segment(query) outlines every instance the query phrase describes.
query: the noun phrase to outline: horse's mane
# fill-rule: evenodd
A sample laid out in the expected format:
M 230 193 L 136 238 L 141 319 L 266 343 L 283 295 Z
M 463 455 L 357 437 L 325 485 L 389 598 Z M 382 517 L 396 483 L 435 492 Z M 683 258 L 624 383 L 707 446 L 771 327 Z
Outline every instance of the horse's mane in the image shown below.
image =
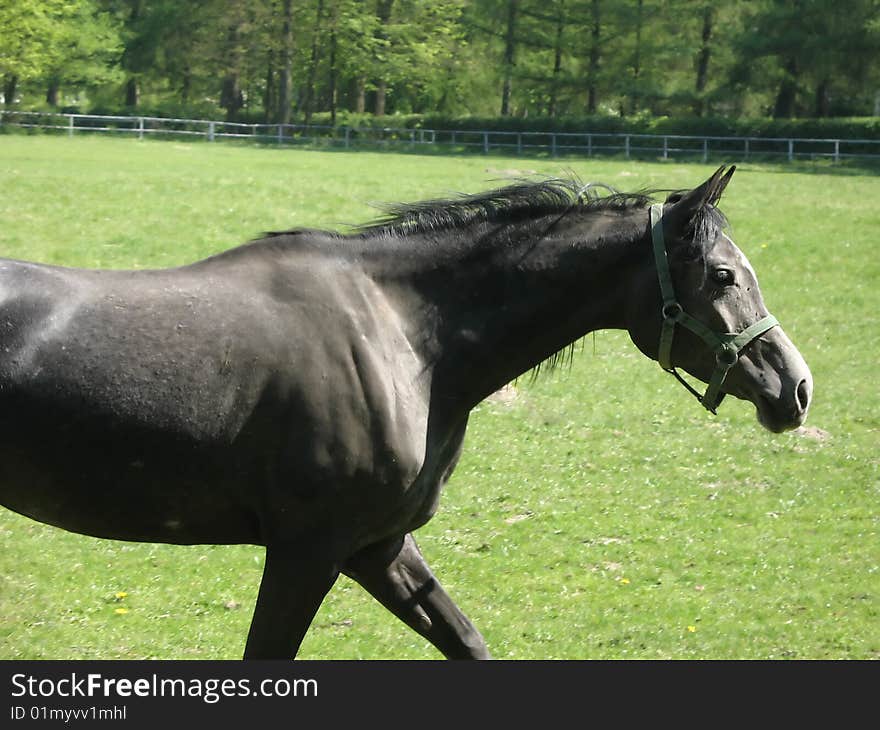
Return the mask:
M 546 216 L 567 214 L 579 206 L 592 210 L 622 210 L 645 207 L 653 201 L 651 191 L 622 193 L 601 183 L 586 184 L 575 178 L 552 178 L 539 181 L 521 181 L 498 189 L 446 199 L 435 199 L 412 203 L 396 203 L 384 207 L 384 215 L 355 229 L 362 234 L 413 234 L 460 228 L 481 223 L 509 223 Z
M 623 211 L 643 209 L 655 202 L 659 194 L 667 195 L 670 201 L 687 192 L 656 189 L 647 189 L 634 192 L 621 192 L 601 182 L 586 183 L 573 176 L 565 178 L 549 178 L 538 181 L 521 181 L 493 190 L 443 199 L 433 199 L 412 203 L 394 203 L 382 206 L 383 213 L 379 218 L 354 228 L 353 235 L 365 237 L 384 236 L 405 236 L 443 231 L 453 231 L 482 223 L 512 224 L 550 216 L 563 217 L 573 212 Z M 713 241 L 718 230 L 727 228 L 727 219 L 713 205 L 705 205 L 693 219 L 693 243 L 701 250 Z M 346 237 L 339 233 L 306 229 L 268 232 L 265 240 L 279 236 L 317 233 L 339 239 Z

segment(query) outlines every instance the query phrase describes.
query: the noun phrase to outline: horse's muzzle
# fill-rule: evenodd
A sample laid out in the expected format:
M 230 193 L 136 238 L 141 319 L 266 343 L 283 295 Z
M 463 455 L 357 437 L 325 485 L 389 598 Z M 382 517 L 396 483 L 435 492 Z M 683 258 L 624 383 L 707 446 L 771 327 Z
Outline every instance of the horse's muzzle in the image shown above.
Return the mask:
M 802 378 L 789 393 L 783 393 L 779 399 L 772 400 L 762 395 L 757 395 L 754 402 L 756 407 L 758 419 L 762 426 L 774 433 L 778 433 L 797 428 L 802 425 L 806 417 L 812 393 L 812 378 Z
M 813 377 L 804 359 L 781 328 L 776 327 L 747 348 L 731 375 L 729 393 L 750 401 L 756 406 L 758 422 L 771 432 L 778 433 L 797 428 L 804 422 L 812 399 L 813 389 Z

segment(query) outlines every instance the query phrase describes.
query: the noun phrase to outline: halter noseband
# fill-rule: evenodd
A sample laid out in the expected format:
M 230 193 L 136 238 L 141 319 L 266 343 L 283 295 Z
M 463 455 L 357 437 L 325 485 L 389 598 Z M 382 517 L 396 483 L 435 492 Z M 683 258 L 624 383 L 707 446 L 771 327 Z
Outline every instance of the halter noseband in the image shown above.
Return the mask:
M 767 315 L 738 333 L 716 333 L 704 324 L 685 312 L 676 299 L 665 244 L 662 224 L 663 204 L 653 204 L 650 209 L 650 219 L 655 260 L 663 302 L 661 311 L 662 323 L 658 353 L 658 362 L 665 371 L 675 376 L 697 399 L 707 410 L 714 414 L 724 397 L 721 387 L 729 371 L 738 361 L 742 349 L 755 339 L 779 324 L 775 317 Z M 716 365 L 705 392 L 702 396 L 678 373 L 671 359 L 673 341 L 676 325 L 681 325 L 701 338 L 715 354 Z

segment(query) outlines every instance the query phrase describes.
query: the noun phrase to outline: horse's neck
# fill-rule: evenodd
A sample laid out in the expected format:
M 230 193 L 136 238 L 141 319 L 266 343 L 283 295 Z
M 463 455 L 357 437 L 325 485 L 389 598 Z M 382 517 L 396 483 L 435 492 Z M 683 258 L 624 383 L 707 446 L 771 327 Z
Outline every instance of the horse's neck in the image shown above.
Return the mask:
M 459 399 L 469 407 L 596 328 L 624 328 L 626 321 L 626 304 L 638 263 L 649 249 L 637 243 L 647 227 L 611 215 L 584 221 L 565 221 L 563 226 L 548 219 L 509 226 L 483 226 L 476 231 L 449 231 L 450 241 L 444 242 L 442 233 L 433 233 L 429 242 L 404 242 L 405 250 L 398 252 L 399 273 L 388 278 L 411 323 L 410 336 L 446 397 Z

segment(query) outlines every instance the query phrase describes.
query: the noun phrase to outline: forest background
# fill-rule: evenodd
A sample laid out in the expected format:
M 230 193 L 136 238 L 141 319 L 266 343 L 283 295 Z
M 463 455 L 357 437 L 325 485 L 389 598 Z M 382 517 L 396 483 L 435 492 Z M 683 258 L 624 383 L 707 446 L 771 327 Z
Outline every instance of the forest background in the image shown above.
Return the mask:
M 0 92 L 4 108 L 195 117 L 271 123 L 384 123 L 389 115 L 435 126 L 467 120 L 509 128 L 558 128 L 589 119 L 635 123 L 639 120 L 675 119 L 680 131 L 721 132 L 718 120 L 797 120 L 844 123 L 843 136 L 880 137 L 880 2 L 874 0 L 472 0 L 18 0 L 0 3 Z

